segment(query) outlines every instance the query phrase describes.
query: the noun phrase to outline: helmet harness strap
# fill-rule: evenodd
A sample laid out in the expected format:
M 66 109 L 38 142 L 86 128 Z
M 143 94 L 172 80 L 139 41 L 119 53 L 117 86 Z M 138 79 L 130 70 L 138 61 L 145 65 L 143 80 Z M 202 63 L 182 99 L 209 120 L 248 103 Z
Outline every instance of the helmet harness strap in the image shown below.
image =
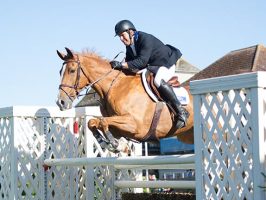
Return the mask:
M 132 41 L 132 37 L 130 33 L 130 29 L 128 29 L 127 32 L 129 36 L 130 42 L 130 46 L 133 42 Z

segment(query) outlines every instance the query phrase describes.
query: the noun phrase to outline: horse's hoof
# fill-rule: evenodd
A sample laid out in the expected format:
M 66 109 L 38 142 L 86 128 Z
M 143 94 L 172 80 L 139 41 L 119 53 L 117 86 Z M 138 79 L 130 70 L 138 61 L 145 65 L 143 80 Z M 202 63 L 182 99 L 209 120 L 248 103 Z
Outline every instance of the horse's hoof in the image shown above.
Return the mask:
M 110 142 L 110 144 L 108 144 L 106 148 L 111 152 L 115 153 L 119 153 L 120 151 L 116 148 L 118 147 L 113 146 Z
M 127 155 L 131 154 L 132 150 L 130 147 L 129 143 L 130 142 L 123 137 L 121 137 L 118 142 L 119 144 L 117 148 L 118 151 L 119 149 L 119 151 L 127 154 Z

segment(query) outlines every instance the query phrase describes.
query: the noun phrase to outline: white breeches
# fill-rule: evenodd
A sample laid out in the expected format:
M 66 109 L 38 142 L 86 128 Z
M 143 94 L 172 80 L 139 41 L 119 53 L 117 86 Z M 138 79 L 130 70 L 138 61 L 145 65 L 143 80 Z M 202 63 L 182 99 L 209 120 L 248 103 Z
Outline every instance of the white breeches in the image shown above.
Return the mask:
M 163 81 L 167 82 L 173 77 L 175 73 L 175 69 L 176 65 L 175 64 L 173 65 L 169 68 L 163 67 L 165 66 L 160 67 L 155 76 L 154 82 L 157 88 L 160 86 L 161 82 L 161 80 L 165 80 Z

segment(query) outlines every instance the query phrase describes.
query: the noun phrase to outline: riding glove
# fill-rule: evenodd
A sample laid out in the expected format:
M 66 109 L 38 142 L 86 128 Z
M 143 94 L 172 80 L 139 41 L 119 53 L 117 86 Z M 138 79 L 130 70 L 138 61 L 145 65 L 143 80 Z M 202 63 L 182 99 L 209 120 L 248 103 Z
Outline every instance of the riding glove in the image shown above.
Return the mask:
M 111 61 L 110 63 L 113 69 L 123 69 L 123 67 L 122 62 L 116 61 Z

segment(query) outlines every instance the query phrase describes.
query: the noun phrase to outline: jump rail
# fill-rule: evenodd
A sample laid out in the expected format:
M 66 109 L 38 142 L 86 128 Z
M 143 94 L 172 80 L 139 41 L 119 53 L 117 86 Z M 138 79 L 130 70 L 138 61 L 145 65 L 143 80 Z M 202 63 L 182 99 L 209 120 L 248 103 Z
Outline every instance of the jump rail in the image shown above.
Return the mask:
M 113 166 L 117 169 L 128 169 L 132 168 L 145 169 L 149 168 L 152 169 L 193 169 L 195 168 L 194 164 L 195 156 L 194 154 L 185 154 L 187 155 L 151 156 L 129 157 L 96 157 L 76 158 L 54 159 L 47 159 L 44 161 L 44 165 L 47 166 L 90 166 L 92 167 L 104 165 Z M 183 180 L 173 181 L 175 180 L 167 181 L 148 181 L 126 180 L 114 180 L 114 186 L 121 189 L 126 188 L 167 188 L 190 189 L 195 189 L 195 181 L 186 180 L 182 181 Z
M 189 154 L 185 155 L 177 155 L 165 156 L 161 156 L 129 157 L 93 157 L 75 158 L 53 159 L 47 159 L 44 161 L 44 165 L 49 166 L 81 166 L 88 165 L 92 166 L 107 165 L 113 165 L 111 166 L 120 165 L 131 165 L 135 166 L 144 165 L 153 165 L 174 164 L 189 164 L 194 163 L 195 155 L 193 154 Z
M 195 189 L 195 181 L 172 181 L 163 181 L 165 180 L 157 181 L 128 181 L 120 180 L 118 181 L 114 181 L 114 185 L 119 188 L 169 188 L 188 189 Z

